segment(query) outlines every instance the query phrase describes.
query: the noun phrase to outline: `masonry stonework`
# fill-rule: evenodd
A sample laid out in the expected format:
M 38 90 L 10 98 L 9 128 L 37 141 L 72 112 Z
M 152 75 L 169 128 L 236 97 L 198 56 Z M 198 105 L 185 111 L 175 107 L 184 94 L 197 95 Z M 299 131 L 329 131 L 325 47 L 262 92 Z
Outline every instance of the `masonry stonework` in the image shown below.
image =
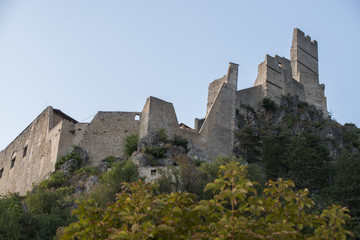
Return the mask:
M 54 171 L 56 161 L 71 150 L 73 145 L 77 145 L 88 152 L 90 164 L 98 165 L 108 156 L 123 157 L 123 142 L 126 137 L 132 134 L 138 134 L 141 139 L 161 128 L 165 129 L 168 137 L 172 138 L 177 135 L 188 139 L 190 148 L 188 153 L 191 157 L 210 161 L 219 155 L 233 155 L 236 128 L 235 123 L 236 110 L 242 105 L 247 105 L 252 107 L 256 110 L 261 107 L 262 99 L 267 97 L 279 104 L 282 95 L 298 96 L 301 101 L 305 101 L 322 111 L 324 118 L 328 116 L 323 84 L 319 84 L 317 43 L 298 29 L 294 29 L 292 44 L 290 52 L 290 60 L 283 57 L 265 55 L 265 61 L 258 66 L 258 74 L 253 87 L 237 91 L 238 71 L 239 65 L 230 62 L 227 74 L 223 77 L 209 84 L 207 108 L 205 117 L 195 119 L 195 128 L 193 129 L 183 124 L 179 124 L 173 104 L 154 97 L 149 97 L 146 101 L 142 112 L 99 112 L 90 123 L 79 123 L 59 110 L 48 107 L 14 140 L 0 153 L 0 193 L 13 192 L 18 192 L 22 194 L 31 189 L 32 185 L 46 178 Z M 151 170 L 141 169 L 148 174 Z

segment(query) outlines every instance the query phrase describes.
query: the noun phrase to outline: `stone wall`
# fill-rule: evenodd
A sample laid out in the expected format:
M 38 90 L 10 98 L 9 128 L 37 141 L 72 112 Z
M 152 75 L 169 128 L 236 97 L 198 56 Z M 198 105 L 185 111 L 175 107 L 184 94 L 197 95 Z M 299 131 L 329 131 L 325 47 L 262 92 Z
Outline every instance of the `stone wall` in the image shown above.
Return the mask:
M 238 65 L 230 62 L 227 74 L 223 77 L 210 83 L 205 118 L 195 119 L 195 129 L 190 128 L 183 124 L 179 125 L 173 104 L 154 97 L 149 97 L 146 101 L 142 112 L 99 112 L 90 123 L 79 123 L 59 110 L 49 107 L 42 112 L 7 148 L 0 152 L 0 194 L 7 191 L 25 193 L 26 190 L 30 190 L 32 185 L 46 178 L 54 170 L 55 162 L 62 156 L 71 151 L 73 145 L 78 145 L 88 153 L 90 163 L 97 166 L 107 156 L 123 157 L 124 139 L 131 134 L 138 134 L 140 138 L 146 137 L 150 132 L 155 132 L 161 128 L 165 129 L 170 140 L 176 134 L 189 140 L 190 156 L 210 161 L 219 155 L 232 156 L 236 129 L 235 123 L 236 110 L 242 105 L 252 106 L 255 110 L 261 105 L 263 97 L 269 97 L 279 104 L 282 95 L 296 95 L 302 101 L 307 101 L 323 111 L 325 117 L 327 116 L 326 101 L 323 84 L 319 84 L 317 42 L 312 40 L 299 30 L 295 28 L 293 38 L 290 61 L 283 57 L 265 55 L 265 61 L 258 66 L 258 75 L 253 87 L 237 91 L 238 71 Z M 145 170 L 146 174 L 151 174 L 151 170 Z
M 322 110 L 324 116 L 328 116 L 326 100 L 324 93 L 324 85 L 319 83 L 318 60 L 318 46 L 317 41 L 311 41 L 310 36 L 305 35 L 302 31 L 296 28 L 294 30 L 292 44 L 290 52 L 290 57 L 291 61 L 292 71 L 293 78 L 303 85 L 305 90 L 305 95 L 306 101 L 318 108 Z
M 141 112 L 98 112 L 94 118 L 90 123 L 84 134 L 83 138 L 80 142 L 79 146 L 88 152 L 90 163 L 96 165 L 100 164 L 103 159 L 109 156 L 120 157 L 123 155 L 123 143 L 126 136 L 139 133 L 140 125 L 140 120 Z
M 0 193 L 13 192 L 20 192 L 21 194 L 25 194 L 27 190 L 31 189 L 33 183 L 37 183 L 47 177 L 54 170 L 54 166 L 59 154 L 60 138 L 64 125 L 74 125 L 74 123 L 69 121 L 69 119 L 60 115 L 58 110 L 54 110 L 52 107 L 48 107 L 11 143 L 2 151 L 0 153 L 0 169 L 3 169 L 1 178 L 0 179 Z
M 171 139 L 175 133 L 179 130 L 179 125 L 173 104 L 154 97 L 149 97 L 146 102 L 142 112 L 141 124 L 139 137 L 141 138 L 145 136 L 150 132 L 156 132 L 160 128 L 164 128 Z

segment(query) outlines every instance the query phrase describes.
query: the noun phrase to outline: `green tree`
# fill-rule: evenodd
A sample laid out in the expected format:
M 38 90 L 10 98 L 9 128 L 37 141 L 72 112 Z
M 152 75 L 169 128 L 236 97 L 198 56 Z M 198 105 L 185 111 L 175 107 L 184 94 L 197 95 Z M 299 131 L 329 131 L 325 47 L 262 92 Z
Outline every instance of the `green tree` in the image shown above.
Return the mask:
M 139 138 L 137 134 L 133 134 L 128 136 L 124 139 L 124 151 L 125 155 L 130 156 L 131 156 L 132 153 L 136 151 L 138 146 L 139 140 Z
M 236 162 L 232 162 L 228 164 L 220 166 L 218 178 L 206 186 L 205 190 L 212 191 L 215 196 L 208 200 L 196 201 L 194 195 L 186 192 L 175 192 L 170 194 L 154 195 L 154 185 L 145 183 L 140 180 L 131 184 L 125 182 L 123 191 L 118 194 L 115 202 L 109 205 L 105 209 L 100 207 L 92 200 L 79 203 L 79 207 L 72 212 L 78 217 L 78 221 L 59 231 L 60 239 L 266 239 L 344 239 L 352 233 L 344 229 L 344 223 L 349 217 L 347 209 L 335 205 L 323 211 L 320 215 L 312 214 L 309 210 L 314 206 L 314 202 L 309 198 L 309 191 L 306 189 L 294 191 L 294 182 L 287 180 L 269 181 L 261 194 L 257 193 L 253 182 L 246 178 L 246 167 Z

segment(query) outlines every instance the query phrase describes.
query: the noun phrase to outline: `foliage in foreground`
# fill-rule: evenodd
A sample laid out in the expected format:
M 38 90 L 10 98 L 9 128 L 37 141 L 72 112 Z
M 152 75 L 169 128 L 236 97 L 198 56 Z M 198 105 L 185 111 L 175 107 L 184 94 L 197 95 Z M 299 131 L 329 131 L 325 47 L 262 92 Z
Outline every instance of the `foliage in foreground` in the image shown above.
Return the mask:
M 344 229 L 345 220 L 349 218 L 347 209 L 335 205 L 325 210 L 319 215 L 308 213 L 315 203 L 308 197 L 309 193 L 307 189 L 296 191 L 292 190 L 294 183 L 288 180 L 269 181 L 261 194 L 257 193 L 253 182 L 246 178 L 245 166 L 232 162 L 220 168 L 218 178 L 206 186 L 205 190 L 214 192 L 214 197 L 209 200 L 195 201 L 195 195 L 184 192 L 174 192 L 170 194 L 154 195 L 154 185 L 145 183 L 140 180 L 131 184 L 125 182 L 122 192 L 117 195 L 117 200 L 104 209 L 100 207 L 93 200 L 83 201 L 73 213 L 78 217 L 78 221 L 59 231 L 60 239 L 266 239 L 345 239 L 350 233 Z

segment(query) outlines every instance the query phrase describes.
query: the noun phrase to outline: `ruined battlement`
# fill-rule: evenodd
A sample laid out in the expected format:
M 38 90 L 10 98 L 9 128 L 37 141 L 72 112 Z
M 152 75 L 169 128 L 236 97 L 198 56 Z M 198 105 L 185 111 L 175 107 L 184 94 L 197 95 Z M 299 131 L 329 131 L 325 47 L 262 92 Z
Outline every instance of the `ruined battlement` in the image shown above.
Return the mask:
M 258 74 L 253 86 L 245 89 L 237 90 L 239 64 L 229 62 L 227 74 L 209 84 L 206 116 L 195 119 L 195 128 L 193 129 L 179 122 L 173 104 L 152 96 L 147 99 L 141 112 L 98 112 L 90 123 L 81 123 L 60 111 L 51 107 L 47 108 L 11 143 L 0 154 L 0 193 L 13 192 L 18 192 L 22 194 L 31 189 L 33 183 L 37 183 L 46 178 L 55 170 L 55 164 L 58 159 L 70 151 L 73 145 L 78 145 L 88 153 L 90 165 L 99 165 L 107 156 L 122 157 L 124 151 L 123 142 L 126 137 L 132 134 L 136 134 L 141 138 L 145 138 L 161 128 L 165 129 L 168 137 L 172 138 L 176 135 L 188 139 L 189 143 L 189 150 L 188 155 L 195 159 L 211 160 L 220 155 L 234 155 L 235 133 L 237 129 L 236 122 L 236 111 L 243 105 L 248 105 L 257 110 L 261 107 L 262 100 L 266 97 L 270 98 L 279 104 L 282 96 L 287 95 L 298 96 L 299 100 L 308 102 L 323 112 L 323 117 L 327 118 L 326 98 L 324 94 L 324 84 L 319 84 L 318 63 L 318 44 L 298 29 L 294 29 L 289 59 L 277 55 L 273 56 L 265 55 L 265 59 L 258 67 Z
M 292 44 L 291 48 L 299 48 L 299 50 L 303 51 L 310 56 L 318 60 L 318 44 L 316 40 L 311 41 L 311 37 L 307 35 L 303 34 L 305 33 L 300 30 L 301 29 L 295 28 L 293 33 L 293 37 Z

